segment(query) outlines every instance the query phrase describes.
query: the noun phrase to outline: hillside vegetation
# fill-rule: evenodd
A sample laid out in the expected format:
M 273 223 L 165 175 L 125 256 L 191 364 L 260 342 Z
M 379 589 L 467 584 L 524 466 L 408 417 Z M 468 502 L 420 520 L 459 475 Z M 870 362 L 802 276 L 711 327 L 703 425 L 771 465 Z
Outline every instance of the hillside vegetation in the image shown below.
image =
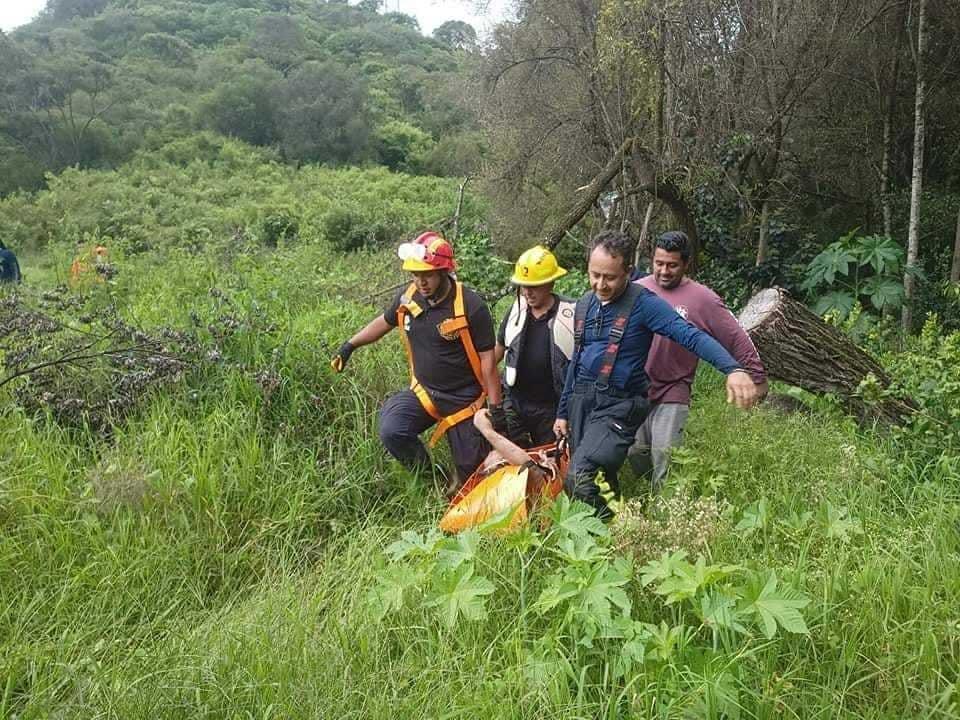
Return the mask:
M 425 38 L 413 19 L 372 0 L 50 0 L 38 20 L 0 37 L 0 237 L 19 258 L 24 283 L 0 286 L 0 720 L 63 718 L 275 718 L 865 720 L 960 718 L 960 148 L 956 105 L 960 27 L 952 0 L 705 3 L 688 0 L 516 0 L 516 15 L 479 44 L 471 27 L 453 20 Z M 736 308 L 761 287 L 783 286 L 878 359 L 893 383 L 868 375 L 855 391 L 867 406 L 889 393 L 910 398 L 917 409 L 898 428 L 857 425 L 836 399 L 774 384 L 775 400 L 745 413 L 726 404 L 720 377 L 707 367 L 698 376 L 691 417 L 663 493 L 653 497 L 639 478 L 626 477 L 626 509 L 607 526 L 564 496 L 511 536 L 495 518 L 477 530 L 446 538 L 435 529 L 446 504 L 436 480 L 415 479 L 388 458 L 377 436 L 378 408 L 410 379 L 397 337 L 361 349 L 341 375 L 330 369 L 331 355 L 407 283 L 395 247 L 426 229 L 445 231 L 456 247 L 458 277 L 481 292 L 502 317 L 513 259 L 555 227 L 566 295 L 585 291 L 584 241 L 603 228 L 620 228 L 639 241 L 642 266 L 658 232 L 682 227 L 702 248 L 698 276 Z
M 474 115 L 468 104 L 466 59 L 476 40 L 469 25 L 454 23 L 439 27 L 434 38 L 423 37 L 414 18 L 400 13 L 377 13 L 380 2 L 313 2 L 306 0 L 222 0 L 214 3 L 191 0 L 51 0 L 39 19 L 0 38 L 0 91 L 6 100 L 0 111 L 0 194 L 44 184 L 43 173 L 71 167 L 116 167 L 146 142 L 207 129 L 275 150 L 286 162 L 339 164 L 373 162 L 398 170 L 441 174 L 466 172 L 482 150 Z
M 438 494 L 387 461 L 376 437 L 376 411 L 385 396 L 406 383 L 403 354 L 393 338 L 358 353 L 348 375 L 332 376 L 326 362 L 337 344 L 387 301 L 375 293 L 401 280 L 392 250 L 335 251 L 307 187 L 371 204 L 390 194 L 409 228 L 445 211 L 455 199 L 454 183 L 361 171 L 294 170 L 268 162 L 251 174 L 274 188 L 274 196 L 229 181 L 235 148 L 226 144 L 220 162 L 182 164 L 148 155 L 118 173 L 70 172 L 33 202 L 7 201 L 2 212 L 42 218 L 57 209 L 78 226 L 53 239 L 25 268 L 34 281 L 3 303 L 3 323 L 28 310 L 59 319 L 73 335 L 117 327 L 114 316 L 172 344 L 163 327 L 193 336 L 201 347 L 176 380 L 146 390 L 102 427 L 65 412 L 64 398 L 119 397 L 130 390 L 129 371 L 106 360 L 46 378 L 52 385 L 11 384 L 0 415 L 0 679 L 0 715 L 12 717 L 553 717 L 954 717 L 960 643 L 957 521 L 960 467 L 939 419 L 927 444 L 921 427 L 902 437 L 868 434 L 824 402 L 788 416 L 766 408 L 745 415 L 723 404 L 719 379 L 707 369 L 700 379 L 687 441 L 663 499 L 652 501 L 630 480 L 631 510 L 608 531 L 563 508 L 553 529 L 504 538 L 471 535 L 438 544 L 429 534 L 443 508 Z M 77 295 L 50 292 L 69 258 L 55 249 L 96 228 L 81 199 L 121 204 L 135 231 L 112 229 L 117 274 Z M 252 220 L 259 205 L 290 208 L 301 230 L 268 247 L 255 232 L 225 233 L 234 221 Z M 911 355 L 917 388 L 946 371 L 960 345 L 931 331 Z M 194 248 L 137 183 L 151 174 L 188 226 L 210 224 L 211 242 Z M 956 389 L 945 388 L 936 405 L 956 409 Z M 578 577 L 579 591 L 556 594 L 563 581 Z M 230 202 L 202 204 L 216 186 Z

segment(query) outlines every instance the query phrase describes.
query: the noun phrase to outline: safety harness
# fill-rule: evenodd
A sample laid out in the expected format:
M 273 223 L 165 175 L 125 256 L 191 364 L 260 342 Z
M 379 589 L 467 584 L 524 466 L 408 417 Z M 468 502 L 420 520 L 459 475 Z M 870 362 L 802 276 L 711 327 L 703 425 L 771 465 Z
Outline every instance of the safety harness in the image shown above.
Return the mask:
M 634 283 L 628 283 L 627 287 L 622 295 L 614 303 L 615 314 L 609 334 L 608 341 L 596 379 L 596 388 L 601 391 L 609 389 L 609 381 L 619 352 L 623 337 L 630 315 L 637 300 L 644 291 L 640 286 Z M 575 356 L 582 350 L 584 333 L 587 313 L 593 293 L 589 292 L 578 300 L 575 310 L 574 329 L 574 352 Z
M 414 319 L 423 312 L 423 308 L 413 300 L 417 286 L 412 282 L 402 295 L 397 312 L 397 325 L 408 360 L 411 379 L 410 389 L 415 393 L 425 411 L 436 420 L 437 424 L 429 440 L 430 447 L 434 447 L 449 429 L 470 418 L 483 407 L 486 397 L 485 391 L 481 390 L 480 396 L 468 406 L 448 416 L 444 416 L 439 412 L 424 386 L 420 383 L 415 374 L 414 361 L 405 321 L 408 312 Z M 455 281 L 454 290 L 453 316 L 439 323 L 438 330 L 443 337 L 457 336 L 461 342 L 477 382 L 483 389 L 481 362 L 472 338 L 466 313 L 462 283 Z

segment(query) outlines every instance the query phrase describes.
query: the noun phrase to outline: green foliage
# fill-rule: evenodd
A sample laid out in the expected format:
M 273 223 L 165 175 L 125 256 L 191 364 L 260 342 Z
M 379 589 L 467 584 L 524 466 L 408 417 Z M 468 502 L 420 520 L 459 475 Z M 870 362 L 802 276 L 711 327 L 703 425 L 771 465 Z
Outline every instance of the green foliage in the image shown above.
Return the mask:
M 807 291 L 820 293 L 813 310 L 821 315 L 833 311 L 844 319 L 858 301 L 867 300 L 875 311 L 895 310 L 903 304 L 904 292 L 902 281 L 904 250 L 890 238 L 875 235 L 863 237 L 857 235 L 855 229 L 822 250 L 808 265 L 803 287 Z
M 239 252 L 252 243 L 281 244 L 296 238 L 307 243 L 326 240 L 343 249 L 399 243 L 405 236 L 452 214 L 457 204 L 457 187 L 453 181 L 393 174 L 381 168 L 335 170 L 308 166 L 298 171 L 280 163 L 274 154 L 208 132 L 163 143 L 154 150 L 141 152 L 130 164 L 115 172 L 69 170 L 49 180 L 50 188 L 34 197 L 20 194 L 0 201 L 0 220 L 4 227 L 4 238 L 17 252 L 52 245 L 69 254 L 78 240 L 87 235 L 105 238 L 109 246 L 130 254 L 179 247 L 195 252 L 199 248 L 220 248 L 225 252 Z M 465 202 L 463 223 L 476 223 L 481 209 L 469 194 Z M 65 256 L 63 273 L 70 262 Z
M 665 553 L 642 568 L 638 587 L 630 560 L 615 554 L 609 531 L 589 507 L 560 496 L 544 513 L 542 529 L 529 525 L 518 537 L 502 541 L 517 548 L 522 564 L 518 615 L 507 620 L 514 628 L 535 627 L 533 639 L 524 638 L 527 670 L 540 678 L 565 671 L 564 659 L 576 659 L 581 683 L 587 674 L 611 678 L 627 686 L 656 667 L 675 669 L 693 661 L 705 648 L 696 644 L 699 636 L 706 633 L 715 648 L 720 640 L 733 653 L 737 638 L 750 638 L 752 626 L 758 627 L 768 640 L 776 637 L 778 628 L 793 634 L 810 634 L 800 611 L 810 600 L 798 591 L 780 587 L 773 571 L 762 581 L 759 573 L 734 565 L 708 563 L 701 555 L 694 565 L 686 561 L 686 552 Z M 479 529 L 446 538 L 433 529 L 424 534 L 407 531 L 385 551 L 392 558 L 367 598 L 379 618 L 420 608 L 437 611 L 446 628 L 463 632 L 465 622 L 488 620 L 487 599 L 511 591 L 510 581 L 491 573 L 487 557 L 496 552 L 493 537 L 482 539 L 480 532 L 498 531 L 499 518 L 493 518 Z M 636 590 L 649 585 L 666 606 L 680 605 L 685 609 L 668 624 L 635 617 Z M 526 597 L 536 586 L 541 589 L 531 604 Z M 737 577 L 747 580 L 742 588 L 734 582 Z
M 189 133 L 198 125 L 264 147 L 279 146 L 286 162 L 338 164 L 375 160 L 382 151 L 390 168 L 421 172 L 428 158 L 433 172 L 464 174 L 473 167 L 457 167 L 463 148 L 448 143 L 434 148 L 434 138 L 477 130 L 476 112 L 463 102 L 451 113 L 449 97 L 461 91 L 466 77 L 466 57 L 452 46 L 423 37 L 409 15 L 375 13 L 371 3 L 356 8 L 345 3 L 251 2 L 236 0 L 120 3 L 103 0 L 61 0 L 37 21 L 0 38 L 0 63 L 5 69 L 0 88 L 6 101 L 0 115 L 0 146 L 12 149 L 0 154 L 0 193 L 43 186 L 45 172 L 58 172 L 67 167 L 114 167 L 149 142 L 151 136 Z M 468 151 L 462 162 L 473 163 L 476 158 Z M 181 107 L 185 112 L 170 114 L 170 107 Z
M 392 120 L 377 128 L 375 135 L 377 152 L 380 162 L 387 167 L 396 171 L 415 173 L 422 169 L 433 144 L 431 137 L 425 132 L 408 123 L 396 120 Z
M 458 266 L 458 276 L 469 285 L 483 294 L 493 295 L 509 286 L 509 279 L 513 268 L 512 264 L 498 257 L 493 250 L 490 237 L 480 231 L 470 232 L 462 232 L 455 246 Z
M 884 356 L 884 366 L 893 380 L 890 392 L 912 398 L 918 404 L 920 412 L 912 416 L 905 427 L 897 430 L 907 447 L 919 447 L 936 457 L 945 452 L 957 452 L 960 447 L 960 332 L 947 332 L 935 314 L 927 318 L 919 337 L 908 340 L 906 348 L 902 352 L 888 353 Z

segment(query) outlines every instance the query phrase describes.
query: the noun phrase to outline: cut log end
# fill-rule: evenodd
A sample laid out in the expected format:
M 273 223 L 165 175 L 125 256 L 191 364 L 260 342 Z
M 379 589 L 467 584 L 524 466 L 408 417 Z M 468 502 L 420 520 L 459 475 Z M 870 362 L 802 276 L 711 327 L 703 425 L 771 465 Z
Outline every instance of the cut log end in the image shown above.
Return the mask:
M 777 308 L 781 301 L 782 291 L 777 288 L 769 288 L 761 291 L 753 296 L 740 314 L 739 319 L 742 326 L 748 332 L 762 324 L 769 317 L 771 312 Z
M 890 379 L 879 364 L 836 328 L 828 324 L 780 288 L 768 288 L 753 296 L 739 317 L 739 321 L 753 341 L 770 377 L 818 394 L 836 394 L 848 410 L 864 421 L 875 419 L 894 424 L 901 422 L 915 410 L 916 406 L 909 397 L 887 395 L 876 402 L 866 403 L 860 394 L 861 382 L 869 375 L 873 375 L 884 390 L 890 388 Z

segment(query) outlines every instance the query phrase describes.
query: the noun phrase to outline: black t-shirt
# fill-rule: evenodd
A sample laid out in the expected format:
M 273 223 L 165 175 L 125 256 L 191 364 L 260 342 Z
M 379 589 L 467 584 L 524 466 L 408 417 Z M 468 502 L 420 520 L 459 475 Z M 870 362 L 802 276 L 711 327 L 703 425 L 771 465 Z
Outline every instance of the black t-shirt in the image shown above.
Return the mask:
M 528 401 L 539 404 L 550 403 L 556 405 L 557 399 L 554 388 L 552 361 L 552 341 L 549 323 L 555 316 L 559 307 L 559 302 L 555 301 L 551 309 L 539 318 L 535 318 L 528 307 L 524 328 L 524 335 L 521 352 L 517 361 L 517 377 L 515 385 L 510 389 L 511 394 L 519 396 Z M 509 312 L 500 325 L 498 336 L 499 343 L 505 346 L 506 326 L 510 319 Z
M 474 395 L 479 395 L 481 388 L 477 382 L 462 342 L 457 335 L 447 339 L 440 334 L 438 327 L 440 323 L 453 317 L 455 288 L 451 287 L 447 297 L 438 305 L 432 307 L 418 291 L 412 299 L 424 310 L 416 318 L 409 312 L 405 313 L 408 335 L 417 379 L 428 389 L 452 394 L 468 388 L 475 389 Z M 463 287 L 464 306 L 472 339 L 478 353 L 493 350 L 495 341 L 492 317 L 484 301 L 471 289 Z M 397 312 L 405 289 L 397 295 L 384 312 L 384 318 L 392 327 L 397 325 Z

